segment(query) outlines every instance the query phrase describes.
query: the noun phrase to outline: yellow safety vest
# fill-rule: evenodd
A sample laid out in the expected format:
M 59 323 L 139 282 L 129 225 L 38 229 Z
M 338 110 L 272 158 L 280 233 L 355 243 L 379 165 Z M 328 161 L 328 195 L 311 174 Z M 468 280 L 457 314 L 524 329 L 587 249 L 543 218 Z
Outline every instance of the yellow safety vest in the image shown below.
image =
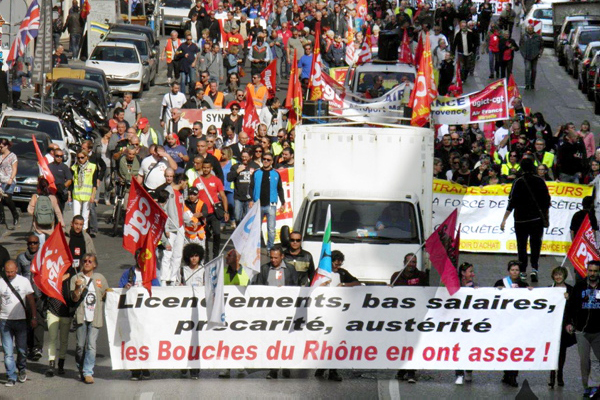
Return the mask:
M 162 144 L 158 142 L 158 135 L 156 131 L 152 128 L 150 126 L 149 132 L 153 144 L 161 145 Z M 142 132 L 141 128 L 137 133 L 138 138 L 140 138 L 142 133 Z
M 185 237 L 189 239 L 189 240 L 193 240 L 197 238 L 201 240 L 205 238 L 205 231 L 204 226 L 199 225 L 195 228 L 191 225 L 184 225 Z M 198 200 L 195 212 L 193 212 L 186 206 L 184 206 L 184 212 L 193 215 L 194 213 L 201 212 L 202 208 L 204 204 L 202 201 Z M 199 222 L 199 220 L 192 216 L 191 218 L 192 222 Z
M 518 172 L 521 168 L 519 164 L 520 163 L 510 164 L 508 161 L 507 163 L 502 165 L 501 170 L 501 174 L 507 176 L 510 174 L 510 170 L 513 169 L 517 170 Z
M 226 267 L 224 270 L 224 285 L 248 286 L 249 282 L 249 278 L 246 272 L 242 267 L 241 272 L 242 273 L 238 273 L 233 277 L 235 278 L 231 279 Z
M 166 45 L 165 49 L 166 57 L 166 61 L 167 63 L 171 63 L 173 59 L 174 55 L 174 50 L 176 50 L 177 49 L 173 49 L 172 40 L 169 38 Z M 177 39 L 176 42 L 177 42 L 177 46 L 178 48 L 181 44 L 181 39 Z
M 201 174 L 197 172 L 194 168 L 189 168 L 185 173 L 185 174 L 188 178 L 188 186 L 191 187 L 192 187 L 195 180 L 199 178 Z
M 96 170 L 96 165 L 88 162 L 85 171 L 84 178 L 84 182 L 79 182 L 78 164 L 73 165 L 72 169 L 73 173 L 73 200 L 82 201 L 90 201 L 92 194 L 94 185 L 93 178 L 94 173 Z
M 555 157 L 553 153 L 548 152 L 544 152 L 544 155 L 542 160 L 542 164 L 543 164 L 549 169 L 553 168 L 554 157 Z M 539 166 L 539 161 L 534 156 L 535 167 Z

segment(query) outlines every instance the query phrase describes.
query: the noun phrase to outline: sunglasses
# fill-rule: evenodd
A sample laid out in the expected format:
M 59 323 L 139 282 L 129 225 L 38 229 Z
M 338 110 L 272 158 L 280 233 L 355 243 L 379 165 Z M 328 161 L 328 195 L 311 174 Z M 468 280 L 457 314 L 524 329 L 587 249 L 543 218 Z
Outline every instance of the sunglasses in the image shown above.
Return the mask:
M 62 155 L 55 155 L 57 154 L 53 155 L 56 157 L 54 158 L 62 158 L 65 157 L 61 154 Z
M 84 263 L 93 263 L 93 260 L 91 259 L 86 259 L 85 258 Z
M 290 242 L 301 242 L 301 239 L 290 239 Z
M 254 151 L 257 153 L 261 153 L 264 151 L 262 149 L 258 149 Z
M 76 158 L 82 160 L 86 158 L 86 156 L 79 156 Z
M 31 246 L 34 245 L 39 245 L 39 241 L 29 241 L 28 240 L 27 245 Z
M 234 108 L 236 107 L 232 108 L 232 111 L 238 111 L 241 109 L 239 108 Z
M 262 158 L 262 161 L 269 161 L 269 162 L 274 160 L 270 159 L 272 158 Z

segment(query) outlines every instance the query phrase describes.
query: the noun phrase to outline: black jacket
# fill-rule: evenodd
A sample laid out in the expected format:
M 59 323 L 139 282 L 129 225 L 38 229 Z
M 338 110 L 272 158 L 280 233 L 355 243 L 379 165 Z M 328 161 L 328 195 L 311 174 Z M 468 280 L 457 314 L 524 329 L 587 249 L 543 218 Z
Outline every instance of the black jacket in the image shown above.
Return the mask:
M 582 331 L 586 333 L 596 333 L 600 332 L 600 299 L 597 297 L 600 292 L 600 284 L 596 289 L 590 288 L 587 279 L 574 284 L 575 285 L 567 303 L 567 309 L 568 321 L 574 326 L 576 331 Z
M 309 286 L 313 278 L 315 271 L 315 267 L 312 255 L 308 252 L 301 249 L 299 254 L 295 255 L 291 254 L 288 249 L 284 254 L 284 260 L 288 265 L 292 265 L 295 269 L 298 276 L 300 286 Z M 340 273 L 340 279 L 342 283 L 350 283 L 342 281 L 342 273 Z
M 463 48 L 462 32 L 458 31 L 454 38 L 453 45 L 453 49 L 460 53 L 471 53 L 475 52 L 478 41 L 477 35 L 471 31 L 467 31 L 467 43 L 468 49 Z
M 526 174 L 516 179 L 513 183 L 509 197 L 507 211 L 514 211 L 514 219 L 516 223 L 538 220 L 541 220 L 540 209 L 546 216 L 551 204 L 551 199 L 545 181 L 540 177 L 530 174 Z
M 284 274 L 284 286 L 299 286 L 297 274 L 294 267 L 286 265 L 284 261 L 282 261 L 282 267 Z M 262 265 L 259 273 L 255 277 L 252 283 L 254 285 L 268 285 L 269 272 L 271 268 L 272 263 L 268 263 Z

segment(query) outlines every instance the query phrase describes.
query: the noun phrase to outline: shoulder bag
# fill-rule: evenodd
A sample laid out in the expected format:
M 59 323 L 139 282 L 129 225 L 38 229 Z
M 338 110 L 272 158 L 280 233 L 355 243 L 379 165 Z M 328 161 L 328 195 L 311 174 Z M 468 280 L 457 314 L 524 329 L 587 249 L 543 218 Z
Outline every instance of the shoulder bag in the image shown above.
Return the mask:
M 215 204 L 203 181 L 200 179 L 202 183 L 204 192 L 205 192 L 210 202 L 213 207 L 213 212 L 216 218 L 220 220 L 224 218 L 225 214 L 225 210 L 224 210 L 222 202 L 216 203 Z

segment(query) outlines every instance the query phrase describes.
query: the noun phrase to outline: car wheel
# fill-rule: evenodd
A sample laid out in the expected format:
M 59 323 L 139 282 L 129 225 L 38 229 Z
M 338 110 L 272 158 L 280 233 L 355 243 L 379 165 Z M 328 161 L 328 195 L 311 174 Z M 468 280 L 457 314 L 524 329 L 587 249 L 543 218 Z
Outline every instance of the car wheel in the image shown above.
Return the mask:
M 150 82 L 150 86 L 155 86 L 156 82 L 156 77 L 158 74 L 158 70 L 157 70 L 154 76 Z
M 598 98 L 595 98 L 594 107 L 594 111 L 596 115 L 600 115 L 600 103 Z
M 574 63 L 572 71 L 572 76 L 576 79 L 578 79 L 578 69 L 576 65 Z
M 150 82 L 143 84 L 143 91 L 148 91 L 150 88 Z
M 578 79 L 578 89 L 582 91 L 582 93 L 584 89 L 583 86 L 581 79 Z
M 594 101 L 594 90 L 589 87 L 588 86 L 587 95 L 587 99 L 590 101 Z

